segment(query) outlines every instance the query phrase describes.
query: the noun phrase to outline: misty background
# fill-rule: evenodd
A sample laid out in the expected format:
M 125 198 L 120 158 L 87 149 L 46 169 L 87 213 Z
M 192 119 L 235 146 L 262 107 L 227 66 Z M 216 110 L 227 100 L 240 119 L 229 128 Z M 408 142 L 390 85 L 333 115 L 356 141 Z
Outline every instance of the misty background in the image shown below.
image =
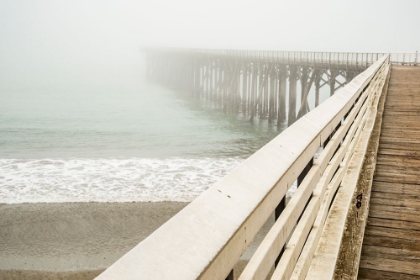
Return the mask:
M 233 1 L 110 1 L 0 0 L 0 203 L 100 201 L 190 201 L 282 131 L 265 119 L 255 123 L 203 107 L 200 103 L 182 93 L 145 81 L 143 47 L 245 49 L 344 52 L 415 52 L 420 46 L 418 11 L 420 7 L 419 1 Z
M 0 8 L 0 88 L 30 88 L 78 86 L 83 87 L 129 87 L 138 82 L 143 65 L 140 46 L 251 49 L 308 51 L 373 52 L 414 52 L 420 48 L 420 38 L 418 34 L 420 2 L 415 0 L 392 1 L 334 0 L 307 1 L 226 1 L 222 0 L 210 1 L 158 1 L 112 1 L 108 0 L 86 1 L 61 1 L 47 0 L 41 1 L 1 0 Z

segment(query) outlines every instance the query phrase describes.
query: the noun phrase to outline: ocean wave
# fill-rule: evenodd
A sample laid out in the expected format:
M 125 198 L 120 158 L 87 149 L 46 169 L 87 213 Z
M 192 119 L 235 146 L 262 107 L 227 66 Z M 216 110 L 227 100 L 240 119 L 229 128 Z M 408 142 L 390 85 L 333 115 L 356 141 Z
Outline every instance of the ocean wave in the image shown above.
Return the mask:
M 95 201 L 100 202 L 159 201 L 191 201 L 242 162 L 243 158 L 179 158 L 157 159 L 138 158 L 124 159 L 88 159 L 76 158 L 74 159 L 0 159 L 0 203 L 81 202 Z

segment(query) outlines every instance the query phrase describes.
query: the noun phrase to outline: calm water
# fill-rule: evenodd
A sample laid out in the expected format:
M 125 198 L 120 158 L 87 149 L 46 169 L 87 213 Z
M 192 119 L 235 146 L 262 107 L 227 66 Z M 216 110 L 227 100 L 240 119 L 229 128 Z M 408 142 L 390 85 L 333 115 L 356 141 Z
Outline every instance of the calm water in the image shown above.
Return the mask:
M 84 201 L 160 201 L 165 200 L 190 201 L 280 132 L 276 127 L 264 121 L 253 124 L 239 117 L 225 114 L 204 108 L 201 104 L 184 93 L 139 81 L 133 86 L 121 89 L 116 88 L 84 87 L 62 90 L 48 88 L 32 90 L 12 90 L 4 89 L 0 91 L 0 203 Z

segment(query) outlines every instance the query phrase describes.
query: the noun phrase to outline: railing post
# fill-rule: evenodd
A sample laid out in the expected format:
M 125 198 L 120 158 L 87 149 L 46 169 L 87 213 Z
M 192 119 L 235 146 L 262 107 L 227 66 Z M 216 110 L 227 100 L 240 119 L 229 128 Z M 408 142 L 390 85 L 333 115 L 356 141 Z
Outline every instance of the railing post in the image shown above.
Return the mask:
M 368 66 L 368 53 L 366 53 L 366 69 Z
M 358 53 L 356 53 L 356 70 L 358 70 Z
M 346 53 L 346 70 L 348 70 L 348 57 L 349 53 Z

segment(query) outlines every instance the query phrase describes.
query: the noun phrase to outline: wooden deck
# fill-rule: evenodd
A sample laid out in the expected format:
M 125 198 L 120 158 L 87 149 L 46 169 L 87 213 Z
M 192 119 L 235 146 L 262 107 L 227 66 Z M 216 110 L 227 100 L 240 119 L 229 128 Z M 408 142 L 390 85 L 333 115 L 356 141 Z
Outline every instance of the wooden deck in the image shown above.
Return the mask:
M 420 279 L 420 67 L 411 67 L 393 66 L 384 112 L 375 176 L 373 181 L 369 216 L 364 238 L 358 279 Z

